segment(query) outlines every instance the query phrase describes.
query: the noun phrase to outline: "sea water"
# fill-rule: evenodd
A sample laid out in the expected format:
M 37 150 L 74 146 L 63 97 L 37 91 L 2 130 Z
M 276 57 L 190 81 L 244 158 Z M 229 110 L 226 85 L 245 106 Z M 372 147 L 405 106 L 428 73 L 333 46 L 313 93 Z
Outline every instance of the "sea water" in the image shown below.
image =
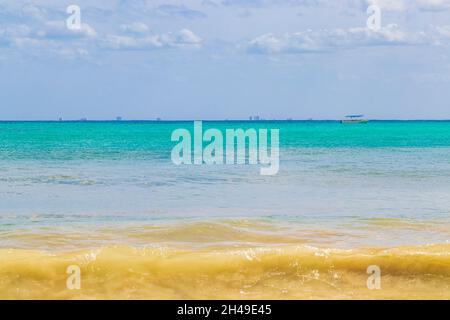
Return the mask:
M 375 121 L 359 125 L 346 125 L 333 121 L 212 121 L 203 123 L 204 128 L 229 129 L 280 129 L 280 171 L 275 176 L 261 176 L 257 165 L 174 165 L 170 156 L 175 143 L 171 141 L 171 132 L 182 127 L 193 131 L 193 122 L 118 121 L 114 122 L 0 122 L 0 274 L 7 275 L 0 284 L 0 297 L 74 297 L 74 293 L 59 287 L 64 278 L 66 261 L 78 261 L 86 271 L 94 267 L 110 269 L 111 275 L 92 270 L 84 297 L 125 297 L 208 298 L 213 297 L 334 298 L 371 297 L 365 286 L 365 265 L 372 262 L 384 265 L 384 271 L 389 273 L 391 290 L 378 293 L 379 297 L 400 297 L 408 289 L 412 297 L 448 297 L 450 261 L 450 121 Z M 353 281 L 361 278 L 360 288 L 354 292 Z M 109 276 L 120 282 L 105 285 Z M 126 275 L 130 278 L 126 284 L 119 281 Z M 94 288 L 104 283 L 102 293 Z M 184 289 L 193 286 L 195 290 L 189 293 Z M 182 275 L 192 277 L 183 282 Z M 210 285 L 214 279 L 217 289 Z M 301 288 L 295 280 L 305 284 Z

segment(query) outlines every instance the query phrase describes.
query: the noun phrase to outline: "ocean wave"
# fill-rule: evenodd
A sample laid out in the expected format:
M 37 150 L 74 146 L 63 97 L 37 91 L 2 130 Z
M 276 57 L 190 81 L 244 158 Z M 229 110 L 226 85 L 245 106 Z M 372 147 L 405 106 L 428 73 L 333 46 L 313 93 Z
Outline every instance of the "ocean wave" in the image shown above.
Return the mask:
M 290 246 L 206 249 L 142 248 L 122 246 L 116 246 L 61 253 L 7 249 L 0 249 L 0 299 L 30 299 L 34 298 L 79 299 L 115 299 L 119 298 L 130 299 L 262 299 L 266 298 L 279 299 L 337 299 L 381 298 L 390 299 L 450 299 L 450 244 L 374 249 L 357 249 L 347 250 L 306 246 Z M 68 275 L 65 270 L 72 265 L 78 266 L 81 271 L 82 290 L 68 290 L 65 286 Z M 367 289 L 367 268 L 372 265 L 380 266 L 382 289 L 372 290 Z

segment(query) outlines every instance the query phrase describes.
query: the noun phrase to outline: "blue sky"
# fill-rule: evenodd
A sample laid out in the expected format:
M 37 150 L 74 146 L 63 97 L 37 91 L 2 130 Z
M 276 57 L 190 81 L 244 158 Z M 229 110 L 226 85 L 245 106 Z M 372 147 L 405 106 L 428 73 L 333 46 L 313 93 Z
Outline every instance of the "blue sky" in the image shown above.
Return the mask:
M 269 119 L 299 118 L 336 119 L 350 113 L 365 113 L 369 118 L 390 119 L 450 119 L 450 0 L 190 0 L 180 1 L 138 0 L 44 1 L 0 0 L 0 119 L 80 119 L 112 119 L 118 116 L 128 119 L 245 119 L 254 114 Z M 69 30 L 66 26 L 66 7 L 76 3 L 81 9 L 82 30 Z M 381 29 L 374 32 L 366 27 L 368 5 L 378 5 L 382 12 Z

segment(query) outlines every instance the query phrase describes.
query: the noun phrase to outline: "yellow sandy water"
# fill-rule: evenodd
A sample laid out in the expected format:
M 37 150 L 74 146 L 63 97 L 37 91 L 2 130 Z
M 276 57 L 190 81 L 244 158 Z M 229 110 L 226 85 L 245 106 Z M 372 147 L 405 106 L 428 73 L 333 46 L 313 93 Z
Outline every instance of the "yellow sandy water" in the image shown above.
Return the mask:
M 139 232 L 127 230 L 111 230 L 89 236 L 77 233 L 8 234 L 1 239 L 12 239 L 20 248 L 12 249 L 6 248 L 0 249 L 0 299 L 450 299 L 450 244 L 421 245 L 378 248 L 363 247 L 350 249 L 334 248 L 328 244 L 313 246 L 304 242 L 301 237 L 263 232 L 240 232 L 229 224 L 227 228 L 201 224 L 166 228 L 150 227 L 141 228 Z M 371 290 L 367 286 L 367 267 L 375 264 L 381 269 L 381 289 Z M 68 277 L 67 268 L 73 265 L 79 266 L 81 273 L 81 290 L 69 290 L 66 284 Z M 100 245 L 99 238 L 105 239 L 113 235 L 117 236 L 105 245 Z M 252 228 L 264 230 L 264 224 Z M 69 244 L 74 242 L 78 249 L 73 249 Z M 127 244 L 114 245 L 114 241 Z M 47 244 L 50 249 L 45 249 L 42 244 Z

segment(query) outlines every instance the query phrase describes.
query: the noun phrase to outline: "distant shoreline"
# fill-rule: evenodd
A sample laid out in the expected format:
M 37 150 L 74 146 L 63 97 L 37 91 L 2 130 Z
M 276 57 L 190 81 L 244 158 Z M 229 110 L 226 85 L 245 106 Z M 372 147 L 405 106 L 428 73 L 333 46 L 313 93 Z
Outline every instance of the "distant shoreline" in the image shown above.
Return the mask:
M 133 120 L 128 120 L 0 120 L 0 123 L 188 123 L 196 121 L 201 119 L 181 120 L 148 120 L 144 119 L 140 120 Z M 305 119 L 294 119 L 290 120 L 276 119 L 272 120 L 268 119 L 258 120 L 227 120 L 215 119 L 213 120 L 202 120 L 200 121 L 213 123 L 222 122 L 231 122 L 240 123 L 244 122 L 249 123 L 269 123 L 284 122 L 290 123 L 321 122 L 328 122 L 333 123 L 343 121 L 340 119 L 315 119 L 311 120 Z M 381 119 L 369 119 L 370 122 L 450 122 L 450 119 Z

